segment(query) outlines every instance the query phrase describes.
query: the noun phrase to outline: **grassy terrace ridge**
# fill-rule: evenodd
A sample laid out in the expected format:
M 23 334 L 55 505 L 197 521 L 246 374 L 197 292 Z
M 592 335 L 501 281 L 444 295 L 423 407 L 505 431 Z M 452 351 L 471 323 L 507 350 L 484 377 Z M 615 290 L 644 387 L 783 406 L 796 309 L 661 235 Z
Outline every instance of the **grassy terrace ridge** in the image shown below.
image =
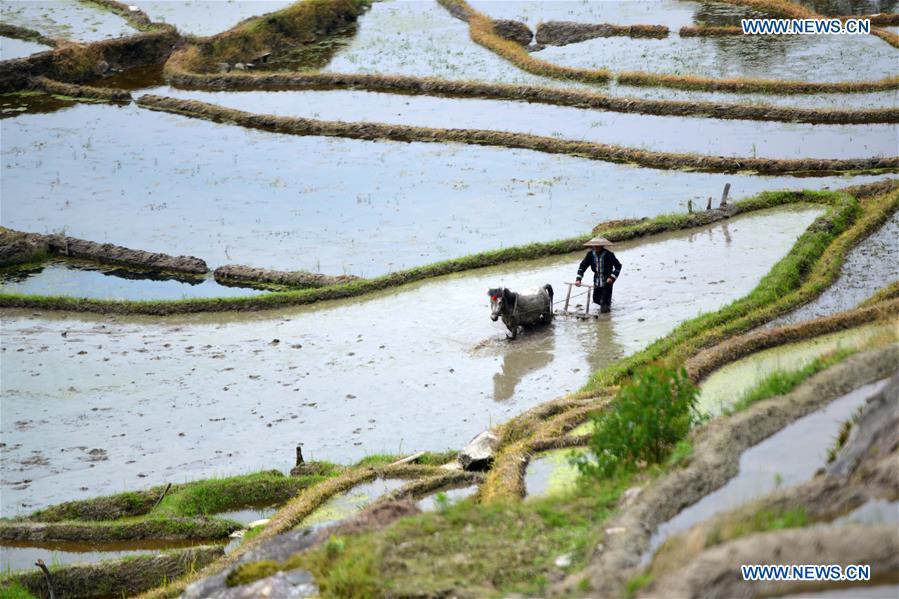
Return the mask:
M 564 154 L 586 159 L 667 170 L 680 169 L 703 172 L 810 175 L 880 173 L 899 171 L 899 156 L 846 159 L 781 159 L 711 156 L 692 153 L 677 153 L 647 150 L 588 141 L 568 140 L 531 134 L 479 129 L 451 129 L 371 122 L 326 121 L 299 117 L 289 117 L 260 114 L 229 108 L 206 102 L 146 94 L 137 99 L 137 105 L 143 108 L 282 134 L 306 136 L 329 136 L 353 139 L 432 143 L 453 143 L 521 149 L 554 154 Z
M 179 550 L 168 550 L 150 555 L 135 555 L 93 563 L 58 566 L 54 564 L 48 564 L 56 597 L 64 598 L 77 597 L 88 597 L 93 598 L 130 596 L 157 587 L 166 585 L 172 580 L 201 568 L 217 559 L 223 552 L 222 546 L 198 546 Z M 0 576 L 0 599 L 33 599 L 47 596 L 47 583 L 43 573 L 35 568 L 25 571 Z
M 551 403 L 563 414 L 573 409 L 572 399 L 595 400 L 607 397 L 639 368 L 657 362 L 664 362 L 674 366 L 687 365 L 690 358 L 705 353 L 704 369 L 690 368 L 691 376 L 697 382 L 715 368 L 764 347 L 812 336 L 840 327 L 895 316 L 899 302 L 894 300 L 882 303 L 888 307 L 873 306 L 853 312 L 855 322 L 843 322 L 840 316 L 764 333 L 747 343 L 726 344 L 730 339 L 740 340 L 742 334 L 816 297 L 836 280 L 846 254 L 856 244 L 882 224 L 899 206 L 899 189 L 867 199 L 863 205 L 853 197 L 841 192 L 805 192 L 806 201 L 814 197 L 829 208 L 797 241 L 789 254 L 774 266 L 751 293 L 712 313 L 705 314 L 683 323 L 647 348 L 592 374 L 587 384 L 572 396 Z M 504 440 L 479 495 L 483 501 L 509 501 L 520 497 L 520 474 L 522 451 L 526 453 L 527 443 L 546 426 L 538 423 L 519 425 L 520 421 L 528 422 L 539 407 L 497 427 L 495 433 Z M 789 194 L 764 193 L 745 202 L 770 207 L 771 203 L 788 201 Z
M 739 93 L 791 94 L 856 93 L 884 91 L 899 89 L 899 76 L 888 76 L 875 81 L 817 82 L 778 80 L 740 77 L 724 79 L 689 75 L 670 75 L 650 73 L 640 71 L 613 73 L 606 69 L 582 69 L 567 67 L 534 58 L 520 45 L 503 38 L 495 32 L 493 19 L 475 10 L 464 0 L 437 0 L 453 15 L 468 21 L 471 39 L 525 71 L 541 76 L 590 83 L 604 83 L 614 78 L 621 85 L 664 87 L 700 91 L 717 91 Z M 798 5 L 778 0 L 724 0 L 772 12 L 775 7 L 807 14 L 807 18 L 820 18 L 817 14 Z M 871 32 L 887 40 L 893 34 L 875 29 Z
M 519 590 L 538 592 L 549 583 L 543 575 L 557 554 L 571 553 L 573 569 L 587 562 L 588 549 L 603 539 L 595 524 L 613 513 L 623 490 L 638 483 L 644 483 L 689 461 L 689 452 L 679 452 L 677 462 L 639 473 L 628 472 L 618 479 L 593 487 L 584 485 L 567 497 L 543 501 L 516 502 L 521 493 L 507 491 L 517 487 L 527 457 L 533 452 L 554 447 L 558 439 L 605 402 L 616 386 L 609 382 L 602 391 L 588 393 L 599 400 L 570 397 L 548 402 L 497 428 L 503 446 L 478 495 L 479 503 L 468 501 L 456 505 L 448 512 L 402 520 L 394 526 L 362 537 L 341 539 L 281 564 L 265 563 L 233 573 L 235 582 L 267 575 L 273 567 L 307 567 L 316 574 L 324 592 L 353 596 L 371 596 L 380 592 L 400 594 L 403 589 L 382 574 L 386 570 L 409 572 L 408 564 L 427 575 L 410 583 L 408 589 L 428 589 L 434 593 L 455 588 L 461 581 L 488 583 L 478 591 Z M 790 298 L 780 309 L 797 304 L 810 293 L 835 266 L 836 274 L 848 249 L 886 219 L 899 203 L 899 191 L 883 183 L 853 190 L 864 202 L 841 192 L 766 193 L 741 203 L 748 210 L 810 200 L 828 205 L 828 213 L 813 224 L 794 246 L 791 256 L 798 254 L 799 262 L 786 258 L 771 271 L 779 281 L 767 280 Z M 268 527 L 263 533 L 267 539 L 293 526 L 326 499 L 376 475 L 353 471 L 310 489 L 279 512 L 278 525 Z M 757 301 L 766 294 L 761 284 L 746 298 L 693 322 L 714 322 L 720 317 L 733 318 L 736 305 L 767 315 L 767 310 Z M 450 560 L 434 560 L 435 554 L 465 555 L 466 551 L 482 556 L 503 554 L 504 560 L 485 559 L 464 561 L 465 569 Z M 703 348 L 682 331 L 690 326 L 680 328 L 667 336 L 680 342 L 682 351 L 698 352 Z M 864 321 L 874 318 L 895 318 L 899 302 L 891 301 L 889 309 L 868 306 Z M 145 597 L 175 597 L 195 575 Z M 197 575 L 208 576 L 234 564 L 237 558 L 226 557 Z M 619 229 L 621 235 L 639 235 L 652 228 L 632 222 Z M 617 382 L 623 382 L 629 374 L 615 365 L 605 370 L 617 374 Z M 720 333 L 725 339 L 747 329 L 726 329 Z M 502 562 L 507 575 L 502 575 L 488 564 Z M 515 473 L 506 480 L 494 473 L 504 469 Z M 664 226 L 682 224 L 685 216 L 679 215 Z M 581 443 L 583 439 L 570 439 L 562 447 Z M 448 544 L 436 546 L 434 533 Z M 395 547 L 404 546 L 402 554 L 394 554 Z M 645 356 L 642 364 L 659 359 Z M 531 422 L 522 426 L 515 424 L 523 419 Z M 474 535 L 466 524 L 476 525 Z M 527 579 L 516 578 L 527 570 Z M 753 319 L 742 318 L 745 327 Z M 702 338 L 701 329 L 692 335 Z M 434 562 L 446 562 L 446 568 Z
M 46 36 L 38 31 L 27 28 L 6 23 L 0 23 L 0 36 L 46 45 L 52 48 L 59 44 L 59 40 Z
M 119 300 L 101 300 L 62 296 L 46 296 L 0 293 L 0 308 L 28 308 L 116 314 L 170 315 L 203 312 L 236 311 L 255 311 L 357 296 L 444 275 L 496 265 L 579 251 L 591 234 L 550 242 L 535 243 L 479 253 L 387 274 L 376 278 L 360 280 L 334 286 L 266 294 L 261 296 L 147 301 Z M 768 192 L 736 202 L 727 209 L 689 214 L 666 214 L 647 219 L 619 221 L 598 225 L 592 234 L 600 232 L 610 240 L 617 242 L 641 238 L 669 231 L 684 230 L 708 224 L 713 221 L 759 210 L 803 202 L 830 204 L 839 195 L 835 192 L 785 191 Z M 894 179 L 856 188 L 858 193 L 864 193 L 867 188 L 892 189 Z
M 698 117 L 733 120 L 751 120 L 816 124 L 852 124 L 899 123 L 899 108 L 858 109 L 820 109 L 765 105 L 683 101 L 617 97 L 590 90 L 570 90 L 536 86 L 503 84 L 474 81 L 462 81 L 399 75 L 285 72 L 269 73 L 233 73 L 209 74 L 189 72 L 181 67 L 177 53 L 166 63 L 165 76 L 172 86 L 183 89 L 236 91 L 335 90 L 349 89 L 386 93 L 515 101 L 618 112 L 667 116 Z
M 230 29 L 212 36 L 199 38 L 178 53 L 180 62 L 189 70 L 201 72 L 217 68 L 216 64 L 224 62 L 231 63 L 250 61 L 261 55 L 301 43 L 306 43 L 321 40 L 353 23 L 370 6 L 371 0 L 301 0 L 277 11 L 247 19 Z

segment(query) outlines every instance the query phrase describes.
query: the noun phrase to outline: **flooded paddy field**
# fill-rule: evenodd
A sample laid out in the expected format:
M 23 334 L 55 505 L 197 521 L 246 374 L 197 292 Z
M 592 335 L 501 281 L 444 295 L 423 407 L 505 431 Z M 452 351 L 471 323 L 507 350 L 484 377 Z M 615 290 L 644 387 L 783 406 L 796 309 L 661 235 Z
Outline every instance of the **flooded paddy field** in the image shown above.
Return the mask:
M 721 78 L 741 77 L 822 82 L 876 80 L 895 73 L 896 50 L 875 36 L 736 36 L 653 39 L 632 39 L 625 37 L 598 38 L 560 47 L 548 47 L 532 55 L 565 66 L 585 68 L 612 68 L 618 71 L 646 71 L 654 73 L 683 74 Z
M 838 280 L 816 299 L 786 315 L 771 322 L 768 326 L 778 326 L 800 322 L 850 309 L 857 305 L 878 291 L 899 279 L 899 212 L 894 212 L 882 227 L 860 243 L 847 254 Z
M 0 36 L 0 60 L 7 60 L 29 56 L 36 53 L 53 49 L 51 47 L 35 42 Z
M 244 19 L 276 11 L 293 4 L 293 0 L 175 0 L 129 0 L 128 4 L 139 7 L 153 22 L 163 22 L 175 26 L 181 33 L 200 36 L 207 36 L 222 32 L 234 26 Z
M 616 252 L 626 267 L 615 290 L 614 317 L 585 321 L 558 317 L 551 326 L 508 343 L 503 325 L 489 322 L 487 289 L 501 284 L 520 291 L 550 282 L 560 298 L 564 281 L 571 281 L 581 253 L 453 275 L 353 300 L 257 314 L 201 315 L 168 320 L 95 318 L 9 313 L 3 315 L 2 363 L 3 513 L 13 515 L 65 500 L 120 491 L 134 486 L 289 466 L 295 444 L 302 443 L 307 457 L 347 463 L 371 453 L 459 448 L 475 434 L 530 407 L 581 387 L 590 372 L 640 349 L 685 319 L 713 310 L 749 292 L 821 210 L 797 208 L 742 217 L 701 230 L 620 244 Z M 92 460 L 78 447 L 100 443 L 106 460 Z
M 37 267 L 0 274 L 0 292 L 5 293 L 36 295 L 64 295 L 102 299 L 117 299 L 172 300 L 191 298 L 258 295 L 266 291 L 250 287 L 228 286 L 217 283 L 211 276 L 197 277 L 184 277 L 131 270 L 119 267 L 61 260 L 53 260 Z
M 379 498 L 402 487 L 407 481 L 400 479 L 384 479 L 378 478 L 373 481 L 357 485 L 349 490 L 330 499 L 314 511 L 297 526 L 303 528 L 340 522 L 354 515 Z
M 855 15 L 867 15 L 881 13 L 891 13 L 896 12 L 899 7 L 897 0 L 795 0 L 796 3 L 812 9 L 820 14 L 830 16 Z
M 536 456 L 529 462 L 525 476 L 525 487 L 528 497 L 537 497 L 562 494 L 573 489 L 576 484 L 579 473 L 577 467 L 571 462 L 574 457 L 586 453 L 583 449 L 561 449 L 548 451 Z
M 798 370 L 816 358 L 842 350 L 860 349 L 881 338 L 899 335 L 899 323 L 893 323 L 869 325 L 841 332 L 824 335 L 806 340 L 761 351 L 727 365 L 710 375 L 701 385 L 699 399 L 699 406 L 701 410 L 718 416 L 732 405 L 767 376 L 776 371 L 788 372 Z
M 823 408 L 799 419 L 743 453 L 740 458 L 739 473 L 722 487 L 682 511 L 675 517 L 658 527 L 650 542 L 650 550 L 644 557 L 645 563 L 653 553 L 667 538 L 684 531 L 716 514 L 740 506 L 782 487 L 786 488 L 810 479 L 818 469 L 826 465 L 828 451 L 835 443 L 841 427 L 871 397 L 885 387 L 887 379 L 857 389 L 830 403 Z
M 704 23 L 716 25 L 732 24 L 735 19 L 738 25 L 740 17 L 763 16 L 763 13 L 744 7 L 713 2 L 624 0 L 597 2 L 582 2 L 574 0 L 562 0 L 546 2 L 491 0 L 472 0 L 469 4 L 475 9 L 495 19 L 511 19 L 525 22 L 533 31 L 541 22 L 556 21 L 572 21 L 582 23 L 607 23 L 621 25 L 644 24 L 668 26 L 674 36 L 680 27 Z
M 84 42 L 91 42 L 109 38 L 133 35 L 138 32 L 122 18 L 96 5 L 76 0 L 1 0 L 0 7 L 4 22 L 38 31 L 48 37 Z
M 6 200 L 0 223 L 14 229 L 35 233 L 64 232 L 78 238 L 150 251 L 199 256 L 213 268 L 228 262 L 268 268 L 370 276 L 485 250 L 570 237 L 606 220 L 685 211 L 687 200 L 704 207 L 707 197 L 719 198 L 725 183 L 731 183 L 734 200 L 772 189 L 838 187 L 877 180 L 875 176 L 801 178 L 785 176 L 769 177 L 655 170 L 521 150 L 448 144 L 380 142 L 274 134 L 143 110 L 133 106 L 79 105 L 50 114 L 24 114 L 2 120 L 2 194 Z M 146 153 L 148 147 L 178 147 L 178 152 Z
M 154 94 L 197 100 L 251 112 L 326 120 L 378 122 L 440 128 L 466 128 L 511 131 L 669 152 L 749 157 L 792 158 L 800 155 L 809 158 L 856 158 L 894 155 L 899 137 L 899 125 L 813 125 L 790 123 L 722 120 L 702 118 L 688 118 L 619 113 L 531 103 L 473 99 L 460 99 L 351 91 L 219 92 L 184 91 L 164 87 L 147 91 Z M 702 136 L 691 135 L 698 127 L 707 133 Z
M 215 544 L 213 541 L 163 541 L 148 540 L 144 541 L 108 542 L 26 542 L 4 541 L 0 548 L 0 567 L 4 573 L 34 569 L 34 564 L 37 559 L 41 559 L 50 566 L 98 562 L 139 555 L 153 554 L 163 550 L 192 547 Z

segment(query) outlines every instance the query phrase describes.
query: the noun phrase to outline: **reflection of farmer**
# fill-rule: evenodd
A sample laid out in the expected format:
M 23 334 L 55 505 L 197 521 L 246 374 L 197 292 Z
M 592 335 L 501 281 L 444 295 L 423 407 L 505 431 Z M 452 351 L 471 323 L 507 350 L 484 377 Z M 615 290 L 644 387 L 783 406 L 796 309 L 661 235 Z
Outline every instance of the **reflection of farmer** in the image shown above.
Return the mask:
M 621 272 L 621 264 L 612 252 L 605 248 L 614 244 L 603 237 L 596 237 L 583 244 L 590 249 L 579 265 L 575 284 L 580 287 L 582 277 L 588 266 L 594 271 L 594 283 L 593 298 L 594 302 L 600 305 L 600 312 L 605 313 L 610 312 L 613 285 Z

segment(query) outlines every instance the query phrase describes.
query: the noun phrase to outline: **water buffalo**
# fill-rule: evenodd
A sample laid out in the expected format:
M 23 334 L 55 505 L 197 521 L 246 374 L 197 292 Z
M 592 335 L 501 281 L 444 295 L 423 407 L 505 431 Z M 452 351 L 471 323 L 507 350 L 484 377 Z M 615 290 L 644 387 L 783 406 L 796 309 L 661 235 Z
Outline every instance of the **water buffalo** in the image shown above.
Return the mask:
M 550 322 L 553 317 L 553 290 L 550 284 L 546 284 L 535 292 L 528 294 L 515 293 L 504 287 L 487 290 L 491 300 L 491 320 L 497 321 L 500 317 L 511 333 L 511 339 L 516 339 L 519 327 L 527 327 Z

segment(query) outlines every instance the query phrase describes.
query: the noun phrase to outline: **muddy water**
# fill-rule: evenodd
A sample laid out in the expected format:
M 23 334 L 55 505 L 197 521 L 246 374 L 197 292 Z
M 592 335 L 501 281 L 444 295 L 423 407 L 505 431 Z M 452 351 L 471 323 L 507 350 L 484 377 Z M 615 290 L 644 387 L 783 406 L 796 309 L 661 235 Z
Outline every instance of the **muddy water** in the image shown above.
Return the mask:
M 0 94 L 0 120 L 17 117 L 24 113 L 35 115 L 51 113 L 74 106 L 76 102 L 41 93 L 28 91 L 14 93 Z
M 863 386 L 832 402 L 822 409 L 798 420 L 743 453 L 740 458 L 739 473 L 722 487 L 702 499 L 659 527 L 653 535 L 648 553 L 644 555 L 644 563 L 648 562 L 655 550 L 669 537 L 684 531 L 716 514 L 735 508 L 772 492 L 780 487 L 790 487 L 810 479 L 818 469 L 826 464 L 828 450 L 833 446 L 843 422 L 850 418 L 867 400 L 885 386 L 887 379 L 875 383 Z
M 603 90 L 611 95 L 659 100 L 674 100 L 704 102 L 743 103 L 825 109 L 827 108 L 838 109 L 886 108 L 895 107 L 899 101 L 899 91 L 889 91 L 870 93 L 836 94 L 825 94 L 811 95 L 807 94 L 785 95 L 763 94 L 739 94 L 733 93 L 685 91 L 660 87 L 640 87 L 626 86 L 611 83 Z
M 832 94 L 788 96 L 691 92 L 654 88 L 627 87 L 614 84 L 592 85 L 535 76 L 518 69 L 503 59 L 471 41 L 466 24 L 452 17 L 434 1 L 388 1 L 376 3 L 360 20 L 357 34 L 347 48 L 339 51 L 325 70 L 336 72 L 353 72 L 412 75 L 457 80 L 469 80 L 602 90 L 617 95 L 636 97 L 740 103 L 762 103 L 795 106 L 843 108 L 856 107 L 891 107 L 896 105 L 898 95 L 895 91 L 870 94 Z M 652 3 L 622 2 L 584 2 L 577 4 L 579 10 L 617 11 L 616 18 L 644 18 L 639 11 L 630 12 L 638 5 L 651 8 Z M 534 9 L 526 12 L 535 18 L 547 11 L 563 16 L 568 2 L 534 3 Z M 690 2 L 665 2 L 665 14 L 680 14 L 679 20 L 686 20 L 685 7 L 696 6 Z M 489 14 L 501 11 L 523 11 L 525 6 L 502 2 L 495 2 L 486 7 Z M 726 14 L 728 10 L 715 8 L 722 5 L 712 4 L 707 12 Z M 719 22 L 716 17 L 710 16 L 704 20 Z
M 115 37 L 133 35 L 137 33 L 124 19 L 95 5 L 75 0 L 0 0 L 0 9 L 4 22 L 36 30 L 49 37 L 88 42 Z
M 0 36 L 0 60 L 7 60 L 24 57 L 40 52 L 53 49 L 50 47 L 39 43 Z
M 188 0 L 129 0 L 128 4 L 136 6 L 142 10 L 155 22 L 164 22 L 175 26 L 181 33 L 205 36 L 216 34 L 234 26 L 244 19 L 276 11 L 293 4 L 295 0 Z
M 401 487 L 409 481 L 399 479 L 377 479 L 371 482 L 358 485 L 347 492 L 334 497 L 315 510 L 299 524 L 298 529 L 317 525 L 335 523 L 350 517 L 380 497 Z
M 585 68 L 613 68 L 617 71 L 641 70 L 656 73 L 697 75 L 721 78 L 740 77 L 754 77 L 782 80 L 798 80 L 827 82 L 880 79 L 895 72 L 895 49 L 873 35 L 856 36 L 736 36 L 684 38 L 672 36 L 662 40 L 619 37 L 600 38 L 562 47 L 550 47 L 534 53 L 535 57 L 566 66 Z
M 553 80 L 526 73 L 488 50 L 471 41 L 467 24 L 453 17 L 435 1 L 392 0 L 374 3 L 369 11 L 359 19 L 358 31 L 349 46 L 339 52 L 324 70 L 336 72 L 354 72 L 410 75 L 451 79 L 466 79 L 521 84 L 560 85 Z
M 445 489 L 436 493 L 427 496 L 418 501 L 416 505 L 421 511 L 436 511 L 440 509 L 444 506 L 449 506 L 465 499 L 473 495 L 479 488 L 475 485 L 471 485 L 457 488 Z M 438 501 L 438 494 L 442 494 L 444 501 Z
M 528 465 L 525 477 L 525 489 L 528 497 L 534 497 L 563 494 L 575 488 L 579 474 L 577 467 L 571 463 L 572 456 L 584 454 L 584 450 L 561 449 L 545 452 L 530 461 Z
M 775 371 L 794 371 L 800 369 L 816 358 L 840 349 L 861 348 L 871 343 L 882 343 L 899 338 L 899 323 L 895 322 L 885 324 L 871 325 L 818 337 L 797 343 L 785 345 L 755 353 L 748 357 L 730 364 L 713 373 L 702 384 L 700 389 L 699 404 L 701 410 L 714 414 L 719 414 L 754 387 L 762 380 Z
M 895 212 L 883 226 L 851 250 L 847 256 L 837 281 L 819 297 L 791 313 L 772 322 L 770 326 L 777 326 L 804 321 L 850 309 L 857 305 L 878 291 L 899 279 L 899 212 Z
M 203 297 L 217 297 L 259 295 L 266 291 L 249 287 L 224 286 L 214 281 L 211 275 L 201 278 L 186 278 L 136 271 L 105 265 L 52 261 L 41 266 L 0 275 L 0 293 L 9 293 L 35 295 L 66 295 L 102 299 L 115 299 L 172 300 Z
M 128 107 L 80 105 L 48 115 L 22 115 L 2 120 L 2 224 L 15 229 L 43 233 L 63 230 L 76 237 L 150 251 L 199 256 L 213 268 L 230 262 L 277 269 L 371 276 L 484 250 L 562 238 L 585 232 L 601 220 L 685 211 L 687 199 L 704 206 L 707 196 L 719 197 L 724 184 L 730 181 L 734 200 L 769 189 L 835 187 L 878 180 L 874 177 L 764 177 L 654 170 L 521 150 L 448 144 L 381 142 L 274 134 Z M 148 152 L 147 148 L 174 148 L 178 151 Z
M 503 284 L 520 291 L 550 282 L 560 298 L 582 253 L 457 274 L 361 298 L 265 313 L 202 315 L 172 319 L 121 319 L 4 313 L 2 345 L 2 489 L 3 513 L 11 515 L 77 497 L 100 495 L 141 486 L 270 468 L 290 468 L 296 443 L 303 443 L 307 458 L 353 463 L 365 454 L 458 448 L 482 430 L 539 403 L 581 387 L 590 372 L 642 348 L 682 321 L 746 295 L 820 211 L 796 209 L 739 218 L 707 229 L 621 245 L 616 253 L 625 267 L 616 288 L 612 315 L 589 321 L 559 318 L 549 327 L 507 342 L 502 324 L 490 322 L 486 289 Z M 104 448 L 107 460 L 90 462 L 79 446 Z
M 850 513 L 834 521 L 834 525 L 848 525 L 855 524 L 876 525 L 899 526 L 899 502 L 893 501 L 879 500 L 875 499 L 867 502 Z
M 269 519 L 276 513 L 280 506 L 278 505 L 260 505 L 247 507 L 243 509 L 217 513 L 213 515 L 218 518 L 237 521 L 245 526 L 253 522 L 264 519 Z
M 701 22 L 716 24 L 728 24 L 743 15 L 761 16 L 762 13 L 731 5 L 710 2 L 704 3 L 685 1 L 673 1 L 615 0 L 600 2 L 584 2 L 567 0 L 546 2 L 495 0 L 475 0 L 468 3 L 473 7 L 495 19 L 512 19 L 524 22 L 534 31 L 539 23 L 550 21 L 573 21 L 581 23 L 609 23 L 622 25 L 643 24 L 664 25 L 670 28 L 674 36 L 679 28 Z
M 154 553 L 163 550 L 217 544 L 213 541 L 137 541 L 100 543 L 80 542 L 50 542 L 44 543 L 4 541 L 0 548 L 0 572 L 35 569 L 34 564 L 37 559 L 43 559 L 51 568 L 55 565 L 66 565 L 78 563 L 93 563 L 142 554 Z
M 413 96 L 353 91 L 253 92 L 188 92 L 162 87 L 150 93 L 195 99 L 251 112 L 341 121 L 368 121 L 443 128 L 472 128 L 521 132 L 553 137 L 591 141 L 659 151 L 738 156 L 760 156 L 772 158 L 846 158 L 895 155 L 899 125 L 868 125 L 834 126 L 671 117 L 616 113 L 519 102 Z M 703 136 L 691 135 L 698 127 L 705 132 Z

